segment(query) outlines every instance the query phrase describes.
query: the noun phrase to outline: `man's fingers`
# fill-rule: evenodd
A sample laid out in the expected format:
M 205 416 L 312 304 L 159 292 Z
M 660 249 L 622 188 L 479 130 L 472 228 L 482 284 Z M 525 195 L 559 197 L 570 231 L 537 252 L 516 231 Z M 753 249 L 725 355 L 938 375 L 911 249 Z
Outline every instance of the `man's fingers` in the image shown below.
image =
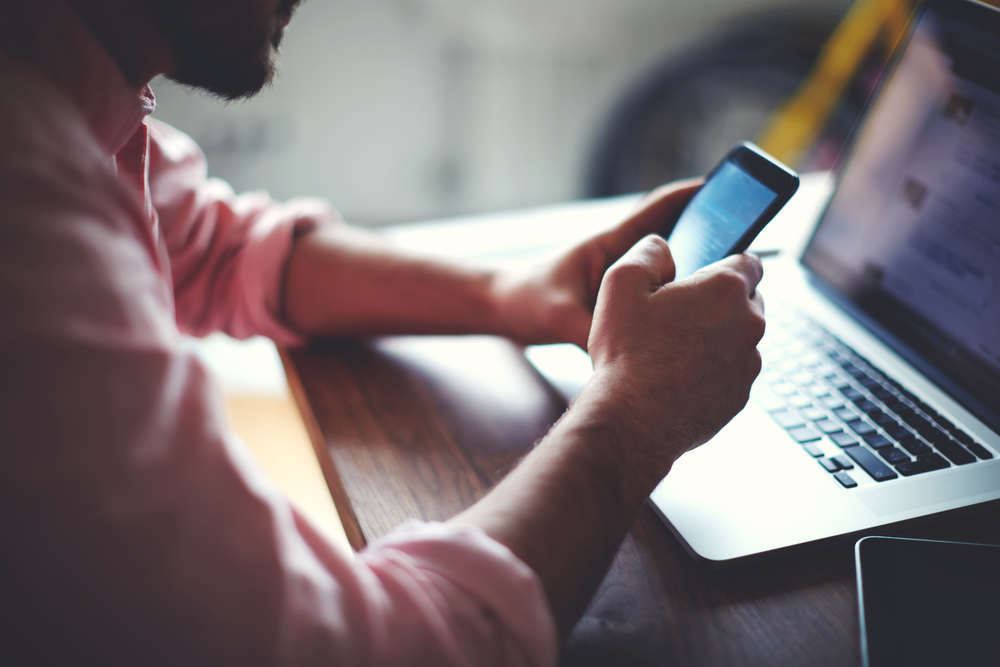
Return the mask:
M 616 260 L 646 235 L 659 233 L 665 226 L 672 225 L 687 204 L 703 183 L 703 178 L 678 181 L 662 186 L 651 192 L 639 202 L 635 211 L 623 222 L 603 235 L 604 245 L 610 262 Z
M 751 298 L 763 276 L 763 266 L 761 261 L 757 256 L 749 254 L 732 255 L 699 270 L 698 273 L 709 273 L 733 271 L 743 277 L 747 290 L 747 296 Z
M 685 206 L 690 197 L 699 190 L 705 181 L 704 177 L 696 177 L 669 182 L 660 186 L 647 193 L 636 205 L 636 213 L 648 208 L 663 206 L 665 201 L 673 200 L 677 202 L 678 198 L 684 198 L 679 207 Z
M 623 285 L 625 289 L 633 290 L 642 288 L 647 291 L 654 291 L 660 286 L 673 280 L 675 273 L 675 267 L 669 247 L 665 240 L 657 235 L 651 234 L 636 243 L 612 265 L 605 277 Z

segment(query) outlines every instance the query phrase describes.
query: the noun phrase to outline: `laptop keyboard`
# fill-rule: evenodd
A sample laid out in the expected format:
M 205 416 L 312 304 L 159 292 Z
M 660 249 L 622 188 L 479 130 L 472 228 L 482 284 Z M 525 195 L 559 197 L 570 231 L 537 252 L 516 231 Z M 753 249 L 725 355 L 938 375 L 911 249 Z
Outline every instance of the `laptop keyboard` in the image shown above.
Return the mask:
M 855 488 L 861 470 L 878 483 L 994 458 L 991 452 L 817 323 L 802 314 L 784 308 L 773 314 L 768 312 L 768 331 L 759 347 L 764 366 L 750 396 L 810 455 L 845 488 Z

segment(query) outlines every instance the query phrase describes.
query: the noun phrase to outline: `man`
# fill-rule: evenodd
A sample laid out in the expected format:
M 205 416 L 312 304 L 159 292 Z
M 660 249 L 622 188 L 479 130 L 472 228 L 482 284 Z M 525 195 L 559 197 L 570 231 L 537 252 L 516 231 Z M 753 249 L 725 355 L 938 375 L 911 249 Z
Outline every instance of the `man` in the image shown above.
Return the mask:
M 275 51 L 297 0 L 8 0 L 0 10 L 0 217 L 0 456 L 0 600 L 10 647 L 42 664 L 420 664 L 553 664 L 559 639 L 582 613 L 642 503 L 680 454 L 706 441 L 744 405 L 761 362 L 755 348 L 764 330 L 758 259 L 736 256 L 675 284 L 669 248 L 653 233 L 682 209 L 697 184 L 675 184 L 655 193 L 625 222 L 531 273 L 489 271 L 406 254 L 339 223 L 326 203 L 304 200 L 281 205 L 261 195 L 236 196 L 223 183 L 207 180 L 203 157 L 188 137 L 147 117 L 154 105 L 147 83 L 161 72 L 230 100 L 253 95 L 272 77 Z M 227 427 L 215 392 L 201 365 L 178 347 L 178 330 L 201 334 L 219 328 L 239 337 L 260 333 L 291 344 L 312 336 L 384 333 L 494 333 L 527 342 L 569 341 L 588 348 L 596 366 L 593 379 L 543 441 L 483 500 L 445 524 L 408 524 L 352 559 L 332 549 L 263 477 Z

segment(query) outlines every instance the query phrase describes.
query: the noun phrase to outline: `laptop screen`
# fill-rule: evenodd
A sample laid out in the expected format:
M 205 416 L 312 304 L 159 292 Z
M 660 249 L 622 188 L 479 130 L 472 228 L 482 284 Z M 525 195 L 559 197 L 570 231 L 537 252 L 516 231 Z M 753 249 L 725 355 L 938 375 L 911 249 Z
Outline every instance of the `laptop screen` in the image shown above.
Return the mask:
M 801 261 L 814 273 L 888 331 L 935 372 L 954 396 L 995 428 L 1000 398 L 1000 12 L 968 2 L 931 2 L 919 18 L 910 39 L 871 108 L 841 174 L 839 186 Z

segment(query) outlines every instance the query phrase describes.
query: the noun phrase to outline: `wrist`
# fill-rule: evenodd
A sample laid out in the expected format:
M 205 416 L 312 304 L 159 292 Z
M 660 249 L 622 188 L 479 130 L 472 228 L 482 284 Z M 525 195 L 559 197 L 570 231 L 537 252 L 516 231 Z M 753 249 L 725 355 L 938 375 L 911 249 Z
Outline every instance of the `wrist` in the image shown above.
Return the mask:
M 525 336 L 525 321 L 532 319 L 525 311 L 524 282 L 523 276 L 517 272 L 508 269 L 498 268 L 489 272 L 487 289 L 491 316 L 489 323 L 490 333 L 517 341 L 524 341 L 531 336 Z
M 486 323 L 486 329 L 489 334 L 510 338 L 515 338 L 510 322 L 509 307 L 510 279 L 506 272 L 501 269 L 494 268 L 486 270 L 485 277 L 485 295 L 484 300 L 487 305 L 488 319 Z
M 566 428 L 571 429 L 577 437 L 570 439 L 582 449 L 594 449 L 584 455 L 595 457 L 595 464 L 620 477 L 622 493 L 636 493 L 641 503 L 669 471 L 677 457 L 689 448 L 674 434 L 655 427 L 653 423 L 663 421 L 662 414 L 650 419 L 647 403 L 628 391 L 620 390 L 621 384 L 598 372 L 574 400 L 563 420 Z M 666 412 L 666 407 L 660 407 L 660 413 Z

